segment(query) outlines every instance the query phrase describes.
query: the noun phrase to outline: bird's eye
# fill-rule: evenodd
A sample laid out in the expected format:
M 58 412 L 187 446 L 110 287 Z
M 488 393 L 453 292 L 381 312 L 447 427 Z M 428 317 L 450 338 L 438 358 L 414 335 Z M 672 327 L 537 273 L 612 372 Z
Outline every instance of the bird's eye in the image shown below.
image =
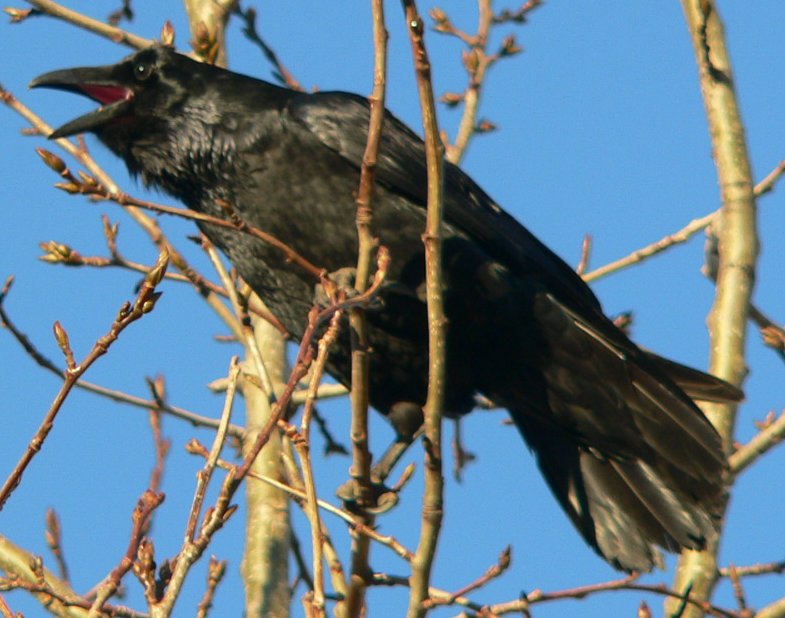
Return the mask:
M 139 81 L 145 81 L 151 75 L 154 67 L 150 64 L 140 62 L 134 66 L 134 74 L 135 78 Z

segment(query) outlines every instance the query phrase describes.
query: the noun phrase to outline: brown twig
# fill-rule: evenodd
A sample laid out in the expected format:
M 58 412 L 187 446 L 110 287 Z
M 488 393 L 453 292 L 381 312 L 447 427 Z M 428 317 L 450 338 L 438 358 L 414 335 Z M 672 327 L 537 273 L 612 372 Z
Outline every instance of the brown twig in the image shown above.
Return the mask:
M 200 426 L 214 428 L 218 427 L 218 420 L 167 404 L 161 404 L 153 399 L 146 399 L 105 387 L 81 379 L 76 382 L 76 387 L 120 403 L 124 403 L 136 407 L 149 410 L 157 410 L 188 422 L 195 426 Z M 8 330 L 29 356 L 40 366 L 61 378 L 65 378 L 66 372 L 59 367 L 36 348 L 25 334 L 19 330 L 6 311 L 4 305 L 5 297 L 14 278 L 9 277 L 3 289 L 0 293 L 0 325 Z M 235 437 L 242 437 L 245 429 L 236 425 L 232 425 L 229 430 L 231 435 Z
M 260 36 L 256 27 L 256 11 L 253 7 L 249 7 L 243 11 L 241 7 L 237 6 L 234 13 L 243 20 L 243 33 L 250 41 L 258 46 L 267 60 L 272 64 L 274 69 L 273 74 L 281 83 L 286 85 L 293 90 L 301 91 L 305 90 L 290 71 L 286 67 L 272 48 Z
M 122 201 L 125 195 L 114 181 L 96 162 L 90 155 L 84 146 L 84 142 L 80 140 L 80 146 L 76 146 L 69 139 L 61 138 L 55 142 L 87 168 L 90 172 L 114 197 L 114 201 L 120 204 L 124 209 L 147 234 L 160 251 L 166 251 L 170 254 L 171 263 L 191 281 L 201 296 L 220 316 L 224 317 L 223 304 L 205 283 L 205 278 L 198 273 L 163 233 L 157 221 L 138 208 L 127 205 L 123 206 Z M 54 129 L 0 85 L 0 100 L 22 116 L 42 135 L 49 136 Z
M 634 264 L 637 264 L 674 246 L 685 242 L 697 233 L 705 228 L 714 221 L 719 211 L 715 211 L 710 214 L 694 220 L 681 229 L 651 244 L 636 250 L 624 257 L 584 274 L 583 279 L 587 282 L 592 282 Z
M 406 21 L 408 25 L 423 120 L 428 184 L 427 196 L 426 228 L 424 232 L 426 285 L 429 339 L 429 375 L 427 400 L 424 409 L 425 483 L 419 544 L 412 565 L 412 582 L 408 613 L 409 618 L 422 618 L 427 611 L 424 602 L 428 598 L 429 582 L 443 515 L 442 428 L 442 417 L 445 389 L 445 366 L 446 320 L 443 303 L 441 261 L 443 166 L 444 147 L 439 136 L 431 77 L 431 69 L 423 37 L 424 25 L 413 0 L 403 0 Z
M 511 557 L 512 551 L 509 545 L 501 553 L 496 564 L 492 565 L 484 574 L 473 582 L 453 593 L 447 598 L 431 598 L 426 602 L 429 607 L 433 607 L 439 605 L 451 605 L 456 598 L 463 597 L 474 591 L 484 586 L 489 582 L 501 576 L 509 567 L 511 563 Z
M 300 266 L 318 281 L 326 271 L 317 267 L 290 247 L 272 235 L 245 222 L 226 200 L 218 200 L 217 204 L 226 212 L 226 218 L 217 217 L 186 208 L 169 206 L 139 199 L 123 193 L 113 191 L 98 178 L 82 173 L 77 178 L 58 156 L 42 148 L 36 148 L 37 152 L 48 166 L 59 174 L 65 181 L 54 185 L 70 194 L 77 194 L 114 201 L 122 206 L 130 206 L 162 214 L 167 214 L 248 234 L 266 242 L 282 252 L 290 261 Z
M 48 508 L 46 516 L 46 541 L 57 563 L 60 577 L 65 583 L 70 583 L 69 572 L 62 545 L 62 530 L 57 512 L 52 508 Z
M 194 541 L 198 522 L 208 487 L 227 435 L 231 417 L 240 370 L 237 357 L 232 357 L 230 361 L 229 376 L 223 411 L 221 415 L 221 421 L 206 461 L 204 467 L 197 474 L 197 484 L 185 534 L 187 541 Z
M 95 268 L 120 268 L 143 273 L 148 269 L 143 263 L 132 261 L 123 256 L 117 246 L 117 238 L 119 230 L 119 224 L 112 224 L 106 215 L 101 216 L 110 256 L 84 256 L 77 250 L 67 244 L 55 241 L 46 241 L 39 244 L 43 252 L 39 259 L 51 264 L 62 264 L 68 266 L 87 266 Z M 210 292 L 220 296 L 227 296 L 226 290 L 194 271 L 182 272 L 167 272 L 165 279 L 194 285 L 202 296 Z
M 313 556 L 312 562 L 313 574 L 312 580 L 313 584 L 312 593 L 306 597 L 308 615 L 317 618 L 325 616 L 325 587 L 323 561 L 323 526 L 319 513 L 318 500 L 310 451 L 310 428 L 318 387 L 324 375 L 330 349 L 338 336 L 342 312 L 338 311 L 332 316 L 329 327 L 318 342 L 318 351 L 311 375 L 311 382 L 303 411 L 300 432 L 292 424 L 287 425 L 286 433 L 297 451 L 300 461 L 305 492 L 304 510 L 309 521 Z
M 729 456 L 728 461 L 730 470 L 734 475 L 738 475 L 746 469 L 762 455 L 785 440 L 785 411 L 777 419 L 770 423 L 749 441 L 744 445 L 738 448 Z
M 746 597 L 741 577 L 733 565 L 728 566 L 728 576 L 731 581 L 734 592 L 734 597 L 736 598 L 739 609 L 739 613 L 743 616 L 748 613 L 747 608 Z
M 24 454 L 0 491 L 0 510 L 19 483 L 26 468 L 41 448 L 52 428 L 55 420 L 65 401 L 79 379 L 97 359 L 104 355 L 125 329 L 131 324 L 153 309 L 160 293 L 156 292 L 156 287 L 160 282 L 165 272 L 169 257 L 167 253 L 161 253 L 156 264 L 151 268 L 134 302 L 123 305 L 109 332 L 98 340 L 89 354 L 76 366 L 66 332 L 59 323 L 55 323 L 55 335 L 59 346 L 63 349 L 69 365 L 65 373 L 64 383 L 36 433 Z M 5 289 L 0 296 L 0 302 L 7 291 Z
M 452 593 L 436 588 L 430 588 L 429 594 L 434 603 L 456 605 L 475 612 L 478 618 L 494 618 L 509 614 L 522 614 L 530 617 L 530 608 L 535 605 L 560 600 L 580 600 L 600 593 L 624 590 L 644 592 L 676 599 L 687 605 L 696 607 L 707 614 L 720 618 L 744 618 L 736 612 L 722 608 L 707 602 L 694 599 L 689 596 L 667 588 L 665 585 L 650 585 L 636 583 L 640 575 L 634 574 L 621 579 L 551 592 L 536 590 L 526 594 L 521 598 L 489 605 L 480 604 L 465 596 L 456 596 Z M 401 586 L 410 586 L 411 582 L 410 578 L 383 574 L 375 574 L 373 580 L 376 585 Z M 773 614 L 767 618 L 774 618 Z
M 277 412 L 269 419 L 267 424 L 260 433 L 255 443 L 250 449 L 243 462 L 238 468 L 235 483 L 239 484 L 248 472 L 251 464 L 282 417 L 283 409 L 290 399 L 300 380 L 306 375 L 313 358 L 313 351 L 312 347 L 316 332 L 320 325 L 331 318 L 335 312 L 349 309 L 356 305 L 363 305 L 369 302 L 377 293 L 386 276 L 390 258 L 387 250 L 383 247 L 379 249 L 377 260 L 377 271 L 373 282 L 366 292 L 350 299 L 338 302 L 322 310 L 312 309 L 309 320 L 291 376 L 282 396 L 276 403 Z
M 583 239 L 581 251 L 581 256 L 579 262 L 576 267 L 576 273 L 583 276 L 589 264 L 592 246 L 592 237 L 590 234 L 586 234 Z
M 503 23 L 508 21 L 523 22 L 528 18 L 529 13 L 543 4 L 545 0 L 527 0 L 516 10 L 504 10 L 494 17 L 494 23 Z
M 322 310 L 315 308 L 310 312 L 308 325 L 304 334 L 295 364 L 286 387 L 274 406 L 273 411 L 253 442 L 246 448 L 242 463 L 229 469 L 215 505 L 207 510 L 202 524 L 192 540 L 187 539 L 179 553 L 166 591 L 159 603 L 151 607 L 151 618 L 164 618 L 170 615 L 188 573 L 193 565 L 203 554 L 215 534 L 237 510 L 231 503 L 232 499 L 243 480 L 249 475 L 253 463 L 282 418 L 293 392 L 306 374 L 313 359 L 313 346 L 320 326 L 337 312 L 350 309 L 353 305 L 368 303 L 374 296 L 383 282 L 389 266 L 389 254 L 381 248 L 377 259 L 378 267 L 373 283 L 364 294 L 334 304 Z
M 169 617 L 178 598 L 186 577 L 194 563 L 201 557 L 214 535 L 234 513 L 237 508 L 231 504 L 231 498 L 239 485 L 234 483 L 236 467 L 232 467 L 223 482 L 221 491 L 215 505 L 206 511 L 202 525 L 196 530 L 207 489 L 220 455 L 226 436 L 235 395 L 239 369 L 237 358 L 233 357 L 230 363 L 230 377 L 220 424 L 209 453 L 205 453 L 206 463 L 197 475 L 197 483 L 185 533 L 185 540 L 176 560 L 165 592 L 158 602 L 151 605 L 151 618 Z
M 32 555 L 0 535 L 0 568 L 12 575 L 0 579 L 0 591 L 13 590 L 24 590 L 36 597 L 51 614 L 71 618 L 84 618 L 93 601 L 75 593 L 66 582 L 62 581 L 45 568 L 40 558 Z M 150 618 L 145 614 L 124 606 L 107 604 L 104 608 L 105 612 L 116 618 Z
M 358 293 L 363 293 L 368 285 L 373 252 L 378 243 L 373 230 L 373 206 L 377 160 L 382 137 L 385 109 L 388 34 L 386 29 L 383 0 L 373 0 L 374 66 L 373 92 L 370 97 L 370 116 L 366 143 L 360 171 L 360 181 L 357 198 L 356 223 L 358 238 L 358 253 L 355 286 Z M 349 316 L 351 339 L 351 398 L 352 418 L 351 425 L 352 459 L 350 470 L 355 498 L 360 509 L 357 514 L 358 524 L 373 527 L 374 516 L 363 509 L 373 503 L 371 476 L 372 455 L 369 449 L 368 414 L 370 399 L 370 353 L 366 318 L 362 308 L 351 310 Z M 365 577 L 369 570 L 370 543 L 367 537 L 361 535 L 353 538 L 351 556 L 351 574 L 345 612 L 348 618 L 359 617 L 363 611 L 366 584 Z
M 154 41 L 139 36 L 117 27 L 89 17 L 81 13 L 72 10 L 50 0 L 25 0 L 31 5 L 35 7 L 39 12 L 64 21 L 104 37 L 114 42 L 138 49 L 149 47 Z
M 4 597 L 0 594 L 0 614 L 4 618 L 19 618 L 22 614 L 15 614 L 6 601 Z
M 692 221 L 685 227 L 623 257 L 583 275 L 584 281 L 591 282 L 634 264 L 640 263 L 678 244 L 684 243 L 697 233 L 710 225 L 721 215 L 722 209 L 719 209 L 709 214 Z M 781 161 L 768 175 L 754 186 L 753 193 L 757 198 L 774 190 L 777 182 L 785 173 L 785 161 Z
M 329 428 L 326 419 L 321 415 L 316 407 L 314 407 L 312 415 L 320 434 L 325 442 L 324 455 L 336 454 L 343 455 L 348 455 L 348 451 L 342 443 L 336 440 Z M 317 391 L 316 395 L 316 399 L 322 401 L 325 397 L 325 392 L 329 398 L 333 389 L 329 388 L 325 391 L 325 386 L 330 387 L 337 386 L 330 384 L 326 385 L 322 384 Z M 346 394 L 346 389 L 340 385 L 342 389 L 336 391 L 342 396 Z M 309 396 L 307 390 L 303 395 L 302 402 Z M 293 396 L 292 401 L 297 404 L 298 398 Z
M 122 20 L 132 21 L 134 17 L 134 14 L 132 6 L 132 0 L 122 0 L 121 6 L 110 14 L 107 19 L 108 23 L 113 26 L 117 26 Z
M 344 520 L 352 530 L 369 538 L 387 547 L 408 563 L 413 559 L 414 553 L 407 548 L 393 536 L 380 534 L 376 529 L 358 523 L 353 513 L 335 506 L 324 500 L 318 498 L 317 503 L 320 508 Z M 297 499 L 299 504 L 305 504 L 306 494 L 304 490 L 287 485 L 276 479 L 260 475 L 249 473 L 248 477 L 281 489 Z M 218 460 L 218 465 L 225 468 L 231 468 L 232 464 Z
M 134 511 L 132 518 L 133 523 L 131 536 L 126 552 L 117 567 L 115 567 L 105 581 L 97 588 L 95 598 L 90 609 L 89 618 L 98 617 L 101 613 L 107 600 L 115 594 L 121 583 L 122 578 L 132 569 L 141 543 L 146 531 L 149 529 L 150 519 L 154 511 L 164 501 L 164 494 L 154 492 L 148 489 L 140 498 Z
M 736 573 L 740 577 L 744 577 L 757 576 L 771 574 L 780 574 L 785 573 L 785 561 L 777 561 L 779 562 L 764 563 L 737 567 L 733 567 Z M 724 567 L 719 570 L 721 577 L 729 577 L 731 567 Z
M 154 401 L 161 407 L 149 409 L 149 420 L 153 436 L 153 440 L 155 449 L 155 462 L 148 487 L 152 492 L 159 492 L 161 487 L 165 465 L 166 458 L 169 452 L 171 445 L 171 441 L 163 437 L 162 429 L 161 408 L 166 407 L 166 397 L 165 382 L 163 376 L 158 375 L 155 379 L 146 379 Z
M 219 561 L 215 556 L 211 556 L 208 568 L 208 578 L 207 587 L 203 596 L 198 606 L 197 614 L 197 618 L 207 618 L 209 611 L 212 607 L 215 593 L 218 586 L 226 573 L 227 561 Z
M 465 155 L 471 138 L 478 133 L 494 130 L 496 125 L 488 121 L 478 119 L 481 95 L 486 79 L 488 70 L 501 59 L 511 57 L 521 52 L 522 48 L 517 43 L 514 35 L 507 35 L 497 53 L 487 53 L 492 26 L 512 20 L 522 24 L 523 19 L 499 19 L 493 14 L 492 0 L 478 0 L 479 10 L 477 32 L 471 35 L 456 27 L 442 9 L 433 9 L 430 14 L 435 23 L 435 31 L 453 36 L 462 41 L 467 48 L 463 55 L 463 63 L 469 77 L 469 82 L 463 94 L 449 93 L 442 96 L 440 100 L 450 106 L 455 106 L 463 102 L 464 107 L 457 134 L 453 143 L 446 146 L 446 157 L 448 161 L 458 164 Z

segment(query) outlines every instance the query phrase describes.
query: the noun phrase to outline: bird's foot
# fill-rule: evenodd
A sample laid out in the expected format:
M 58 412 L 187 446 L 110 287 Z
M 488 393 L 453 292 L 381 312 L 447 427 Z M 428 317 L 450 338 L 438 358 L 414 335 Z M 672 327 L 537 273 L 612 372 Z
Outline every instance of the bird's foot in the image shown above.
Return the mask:
M 372 480 L 369 485 L 361 486 L 357 479 L 351 479 L 338 488 L 336 495 L 344 502 L 346 509 L 354 512 L 361 511 L 375 515 L 383 514 L 393 508 L 398 502 L 398 491 L 387 487 L 384 483 Z
M 314 290 L 314 304 L 320 307 L 325 308 L 332 306 L 334 303 L 349 299 L 356 298 L 360 294 L 355 286 L 356 276 L 356 269 L 352 267 L 345 267 L 332 272 L 323 278 L 321 282 L 315 285 Z M 363 304 L 363 308 L 372 310 L 376 308 L 381 308 L 381 301 L 375 296 L 374 298 Z
M 315 285 L 314 290 L 314 303 L 319 306 L 325 308 L 330 306 L 340 299 L 352 298 L 357 296 L 358 292 L 355 288 L 356 268 L 346 267 L 330 273 L 325 277 L 323 277 L 321 282 Z

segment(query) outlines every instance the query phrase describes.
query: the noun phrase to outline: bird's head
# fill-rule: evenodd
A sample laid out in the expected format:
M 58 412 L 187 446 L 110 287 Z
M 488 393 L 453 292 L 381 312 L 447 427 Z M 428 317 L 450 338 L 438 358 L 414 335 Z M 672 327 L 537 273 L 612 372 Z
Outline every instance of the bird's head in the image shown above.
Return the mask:
M 87 96 L 101 104 L 99 108 L 65 124 L 54 131 L 49 138 L 67 137 L 78 133 L 93 132 L 114 149 L 114 142 L 133 140 L 135 135 L 142 134 L 149 138 L 155 130 L 187 96 L 191 79 L 188 65 L 197 63 L 174 52 L 171 48 L 161 45 L 155 45 L 129 56 L 115 65 L 76 68 L 53 71 L 39 76 L 30 83 L 31 88 L 43 87 L 73 92 Z

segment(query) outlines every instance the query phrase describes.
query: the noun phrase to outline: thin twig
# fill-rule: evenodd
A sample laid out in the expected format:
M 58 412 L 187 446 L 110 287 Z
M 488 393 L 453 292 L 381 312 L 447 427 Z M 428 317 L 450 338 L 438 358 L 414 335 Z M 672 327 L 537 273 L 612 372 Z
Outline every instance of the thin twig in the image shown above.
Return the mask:
M 8 478 L 0 491 L 0 511 L 10 495 L 21 481 L 24 471 L 41 448 L 52 428 L 55 420 L 65 401 L 79 379 L 97 359 L 103 356 L 126 328 L 152 310 L 160 294 L 155 291 L 165 272 L 169 257 L 165 252 L 160 254 L 157 262 L 150 270 L 134 302 L 125 304 L 121 309 L 109 332 L 98 340 L 89 354 L 77 365 L 73 364 L 65 373 L 64 383 L 24 454 Z M 60 324 L 55 322 L 55 337 L 67 358 L 73 358 L 67 334 Z
M 729 456 L 728 461 L 730 470 L 734 475 L 738 475 L 746 469 L 762 455 L 785 440 L 785 411 L 780 416 L 757 434 L 748 442 L 744 445 L 738 448 Z
M 156 41 L 138 36 L 120 28 L 89 17 L 81 13 L 72 10 L 50 0 L 25 0 L 42 13 L 74 25 L 104 37 L 114 42 L 138 49 L 142 49 L 150 46 Z
M 338 507 L 322 499 L 318 499 L 317 503 L 320 508 L 344 520 L 352 530 L 369 538 L 389 548 L 405 561 L 409 562 L 414 558 L 414 553 L 401 544 L 395 537 L 379 533 L 376 529 L 358 524 L 353 513 Z M 304 504 L 306 500 L 306 491 L 285 484 L 276 479 L 248 472 L 248 477 L 268 484 L 284 491 L 298 499 L 300 503 Z M 233 467 L 233 464 L 219 460 L 218 465 L 227 469 Z
M 445 366 L 446 320 L 443 301 L 441 258 L 442 242 L 443 145 L 439 136 L 431 77 L 431 68 L 423 38 L 424 25 L 413 0 L 402 0 L 411 42 L 424 128 L 428 186 L 427 197 L 426 228 L 424 232 L 426 284 L 429 342 L 429 363 L 428 394 L 424 409 L 425 491 L 423 499 L 421 529 L 417 552 L 412 562 L 412 581 L 408 613 L 409 618 L 422 618 L 427 611 L 424 603 L 428 597 L 429 583 L 443 516 L 442 427 L 442 415 L 445 391 Z
M 685 242 L 697 233 L 704 229 L 713 222 L 720 211 L 716 211 L 694 220 L 681 229 L 645 247 L 636 250 L 626 256 L 583 275 L 583 279 L 587 282 L 592 282 L 633 264 L 637 264 L 674 246 Z
M 231 502 L 242 481 L 249 475 L 253 463 L 277 426 L 289 404 L 291 396 L 307 372 L 313 359 L 313 347 L 320 326 L 337 312 L 349 309 L 356 304 L 366 304 L 376 295 L 386 276 L 390 258 L 386 250 L 380 249 L 377 260 L 378 266 L 373 283 L 364 294 L 332 305 L 322 310 L 315 308 L 311 311 L 307 328 L 303 336 L 299 352 L 288 382 L 265 424 L 259 431 L 255 440 L 245 450 L 241 465 L 230 467 L 215 505 L 207 511 L 199 531 L 191 542 L 188 538 L 179 552 L 166 592 L 160 602 L 151 607 L 151 618 L 165 618 L 170 616 L 186 577 L 195 562 L 202 556 L 213 537 L 236 511 L 236 507 Z
M 373 0 L 374 68 L 373 92 L 370 97 L 370 116 L 366 143 L 360 171 L 360 181 L 357 198 L 356 223 L 358 238 L 358 253 L 355 286 L 358 293 L 363 293 L 368 285 L 374 247 L 379 243 L 373 232 L 373 207 L 376 169 L 384 122 L 387 63 L 387 33 L 382 0 Z M 352 459 L 350 470 L 355 498 L 359 507 L 356 519 L 360 525 L 373 526 L 374 516 L 363 508 L 372 506 L 371 468 L 372 456 L 369 449 L 368 414 L 370 399 L 370 349 L 366 316 L 360 307 L 351 311 L 349 315 L 351 338 L 351 397 L 352 419 L 351 425 Z M 370 544 L 367 537 L 361 535 L 352 538 L 351 573 L 345 611 L 347 618 L 359 617 L 363 612 L 366 585 L 365 576 L 369 571 L 369 558 Z
M 62 545 L 62 530 L 59 517 L 53 508 L 48 508 L 46 516 L 46 541 L 57 563 L 60 577 L 65 583 L 70 583 L 69 572 Z
M 162 231 L 157 221 L 138 208 L 131 205 L 123 205 L 122 200 L 125 195 L 114 181 L 91 156 L 80 141 L 81 146 L 77 146 L 67 138 L 60 138 L 54 141 L 87 168 L 90 172 L 124 209 L 147 234 L 160 251 L 166 250 L 170 256 L 172 264 L 192 282 L 202 298 L 223 318 L 226 314 L 222 302 L 206 283 L 204 278 L 192 267 L 181 252 L 171 243 Z M 42 135 L 49 136 L 54 129 L 14 96 L 0 85 L 0 100 L 22 116 Z
M 267 369 L 257 342 L 247 309 L 247 303 L 241 301 L 235 285 L 225 268 L 222 260 L 214 246 L 210 243 L 204 246 L 227 292 L 234 311 L 233 330 L 254 364 L 255 374 L 261 381 L 261 387 L 267 398 L 270 405 L 275 402 L 275 393 L 271 378 Z
M 282 252 L 287 259 L 301 267 L 317 280 L 324 274 L 324 269 L 319 268 L 274 236 L 245 222 L 226 200 L 215 201 L 226 213 L 227 218 L 220 218 L 187 208 L 159 204 L 114 191 L 99 180 L 83 173 L 78 177 L 72 174 L 61 159 L 45 149 L 36 149 L 50 168 L 55 170 L 65 181 L 54 185 L 70 194 L 80 194 L 95 198 L 100 198 L 115 202 L 122 206 L 129 206 L 162 214 L 167 214 L 248 234 L 264 241 Z
M 483 575 L 474 581 L 455 592 L 447 598 L 431 598 L 426 602 L 430 608 L 439 605 L 449 605 L 453 603 L 455 598 L 464 597 L 470 593 L 479 589 L 491 581 L 501 576 L 509 567 L 511 563 L 511 547 L 507 546 L 501 553 L 496 564 L 492 565 Z
M 640 263 L 647 259 L 664 251 L 677 244 L 684 243 L 698 232 L 706 228 L 721 215 L 722 209 L 719 209 L 709 214 L 694 220 L 680 230 L 666 236 L 659 240 L 633 252 L 626 256 L 583 275 L 584 281 L 591 282 L 634 264 Z M 774 190 L 777 182 L 785 173 L 785 160 L 779 163 L 770 173 L 754 186 L 753 193 L 757 198 Z
M 208 568 L 208 581 L 206 590 L 198 606 L 197 618 L 207 618 L 209 611 L 212 607 L 215 593 L 218 586 L 226 573 L 227 561 L 220 561 L 212 555 Z
M 312 594 L 306 600 L 309 616 L 316 618 L 325 617 L 325 587 L 323 561 L 323 526 L 319 513 L 317 494 L 310 451 L 310 427 L 318 388 L 325 371 L 330 349 L 338 336 L 342 312 L 336 312 L 331 319 L 329 327 L 318 343 L 318 353 L 314 363 L 308 397 L 305 402 L 300 432 L 293 426 L 289 425 L 287 435 L 292 441 L 300 459 L 305 491 L 305 500 L 304 509 L 310 525 L 313 560 Z
M 192 542 L 195 536 L 198 520 L 201 513 L 208 486 L 225 441 L 230 420 L 237 387 L 237 381 L 240 374 L 240 368 L 237 357 L 232 357 L 230 361 L 228 387 L 226 392 L 224 406 L 221 416 L 221 420 L 204 467 L 197 474 L 197 484 L 186 530 L 186 539 Z
M 290 71 L 286 67 L 275 52 L 260 36 L 256 27 L 256 11 L 252 6 L 244 10 L 239 6 L 235 8 L 235 13 L 243 20 L 243 33 L 250 41 L 258 46 L 267 60 L 272 64 L 274 69 L 273 74 L 279 81 L 294 90 L 301 91 L 305 90 Z
M 217 428 L 219 420 L 198 414 L 185 409 L 150 399 L 143 398 L 99 385 L 81 379 L 76 382 L 76 387 L 120 403 L 147 410 L 157 410 L 188 422 L 192 425 L 211 428 Z M 25 351 L 38 365 L 63 379 L 67 373 L 59 367 L 36 348 L 26 335 L 19 330 L 6 311 L 4 305 L 5 298 L 10 288 L 13 278 L 9 277 L 3 289 L 0 293 L 0 325 L 8 330 Z M 241 426 L 232 425 L 229 430 L 231 435 L 235 437 L 242 437 L 245 431 Z
M 99 618 L 102 614 L 104 606 L 107 600 L 116 593 L 121 584 L 122 579 L 133 567 L 141 543 L 146 531 L 149 527 L 150 519 L 154 511 L 164 501 L 164 494 L 154 492 L 148 489 L 140 498 L 134 511 L 132 518 L 133 524 L 131 536 L 125 553 L 119 564 L 112 571 L 103 583 L 98 588 L 87 618 Z
M 738 567 L 733 567 L 739 577 L 746 577 L 773 574 L 780 574 L 785 573 L 785 560 L 774 562 L 749 565 Z M 729 577 L 730 573 L 730 567 L 724 567 L 719 570 L 721 577 Z

